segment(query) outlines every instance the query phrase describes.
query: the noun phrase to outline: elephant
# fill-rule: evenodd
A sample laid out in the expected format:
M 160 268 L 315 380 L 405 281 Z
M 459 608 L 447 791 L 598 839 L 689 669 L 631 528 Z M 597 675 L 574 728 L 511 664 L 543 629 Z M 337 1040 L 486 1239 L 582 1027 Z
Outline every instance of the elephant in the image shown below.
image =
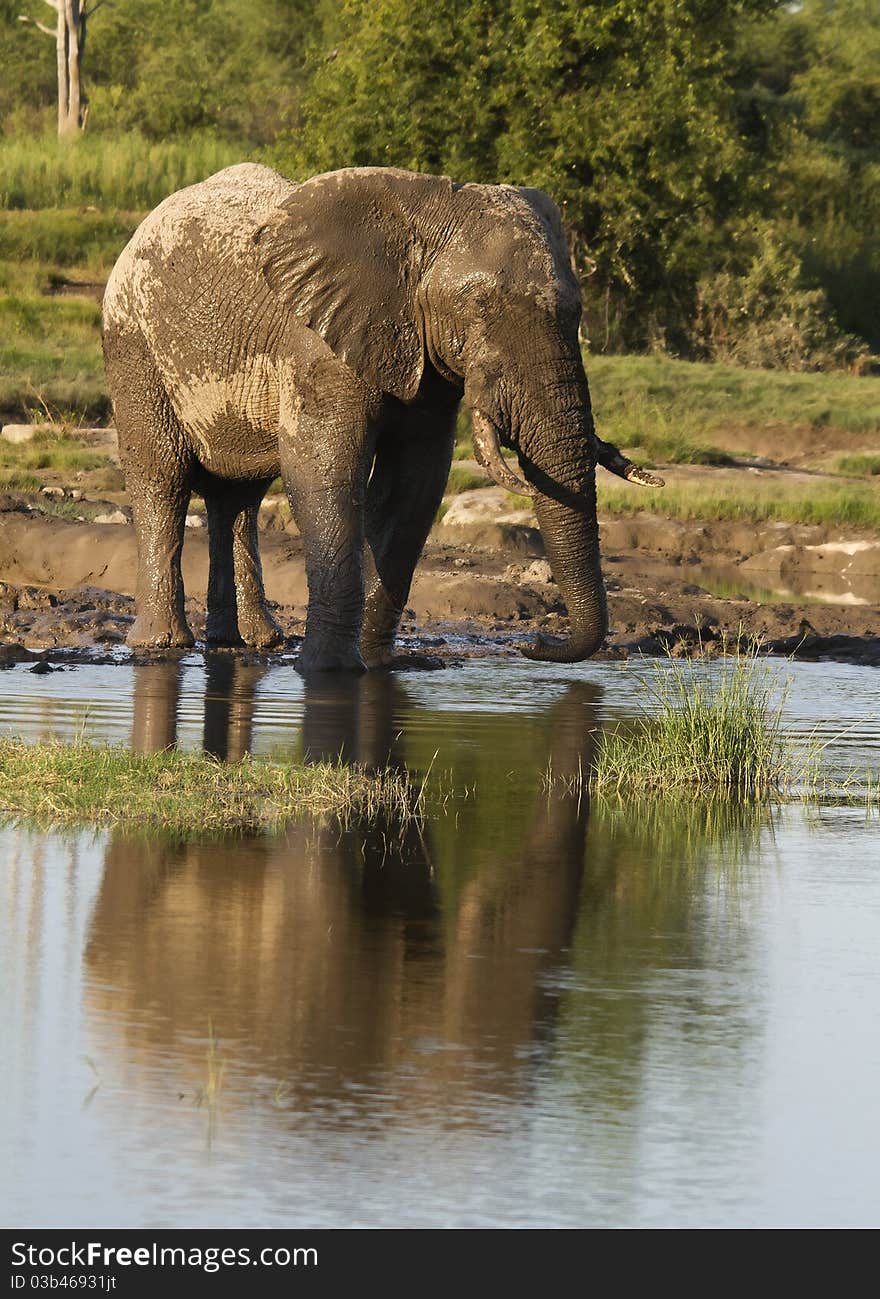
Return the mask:
M 304 672 L 388 666 L 417 562 L 441 501 L 451 463 L 457 414 L 462 397 L 471 410 L 476 458 L 501 486 L 532 497 L 552 571 L 568 609 L 572 633 L 560 642 L 541 637 L 522 651 L 536 660 L 579 662 L 598 650 L 608 629 L 596 514 L 595 465 L 649 486 L 663 484 L 596 436 L 579 340 L 580 295 L 558 208 L 543 191 L 509 185 L 461 184 L 444 177 L 387 168 L 353 167 L 294 183 L 261 164 L 232 166 L 166 199 L 140 225 L 113 268 L 103 302 L 105 363 L 136 531 L 140 565 L 130 645 L 191 646 L 179 567 L 190 492 L 203 494 L 209 524 L 208 643 L 271 646 L 282 639 L 265 602 L 258 547 L 257 510 L 268 485 L 281 474 L 303 542 L 310 603 L 300 664 Z M 517 454 L 519 474 L 502 459 L 502 445 Z

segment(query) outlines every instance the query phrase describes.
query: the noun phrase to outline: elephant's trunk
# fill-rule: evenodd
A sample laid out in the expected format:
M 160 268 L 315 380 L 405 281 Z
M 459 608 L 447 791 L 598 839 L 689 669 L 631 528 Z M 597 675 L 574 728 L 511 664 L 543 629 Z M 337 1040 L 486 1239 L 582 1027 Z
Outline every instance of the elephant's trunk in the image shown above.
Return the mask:
M 562 499 L 539 492 L 535 494 L 534 505 L 551 569 L 566 605 L 571 623 L 571 633 L 567 640 L 555 641 L 539 635 L 537 644 L 523 647 L 522 652 L 529 658 L 541 661 L 573 663 L 589 658 L 601 647 L 608 629 L 606 598 L 600 563 L 594 473 L 591 469 L 587 482 L 574 499 Z
M 525 480 L 514 473 L 502 456 L 498 427 L 476 407 L 472 409 L 475 452 L 478 460 L 501 487 L 532 496 L 548 559 L 566 605 L 571 623 L 571 636 L 565 642 L 539 636 L 536 644 L 520 647 L 527 657 L 541 661 L 576 662 L 590 657 L 601 646 L 607 631 L 607 608 L 600 564 L 595 485 L 596 439 L 593 433 L 587 395 L 576 390 L 564 416 L 545 415 L 519 440 L 518 453 Z

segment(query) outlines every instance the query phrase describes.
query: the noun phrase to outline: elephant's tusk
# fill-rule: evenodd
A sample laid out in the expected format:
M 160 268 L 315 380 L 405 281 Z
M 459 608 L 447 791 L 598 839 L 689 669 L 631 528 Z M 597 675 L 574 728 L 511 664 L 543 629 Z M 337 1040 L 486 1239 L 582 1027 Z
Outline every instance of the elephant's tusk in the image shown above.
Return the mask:
M 474 450 L 477 461 L 489 474 L 497 484 L 519 495 L 534 496 L 534 490 L 527 482 L 512 471 L 506 463 L 501 452 L 498 431 L 490 420 L 475 409 L 472 416 Z
M 610 472 L 627 480 L 648 487 L 657 488 L 665 486 L 665 480 L 636 465 L 625 457 L 613 444 L 605 442 L 594 434 L 597 450 L 596 454 L 597 462 Z

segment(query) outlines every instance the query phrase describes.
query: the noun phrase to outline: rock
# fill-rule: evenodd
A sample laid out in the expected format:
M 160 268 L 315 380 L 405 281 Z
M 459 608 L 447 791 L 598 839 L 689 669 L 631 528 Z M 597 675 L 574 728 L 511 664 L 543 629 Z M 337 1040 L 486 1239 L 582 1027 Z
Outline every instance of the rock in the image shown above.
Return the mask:
M 83 491 L 79 489 L 72 489 L 69 494 L 71 499 L 75 501 L 79 501 L 83 499 L 84 495 Z
M 524 569 L 519 579 L 524 584 L 548 584 L 554 581 L 549 561 L 542 559 L 534 561 Z
M 189 528 L 204 528 L 206 525 L 206 521 L 205 516 L 198 514 L 187 514 L 185 521 L 185 526 Z
M 4 492 L 0 494 L 0 514 L 11 513 L 28 513 L 31 509 L 30 505 L 19 497 L 12 494 Z
M 51 664 L 44 660 L 40 660 L 29 669 L 30 672 L 37 675 L 43 675 L 48 674 L 56 670 Z
M 97 524 L 106 524 L 121 525 L 128 524 L 130 520 L 126 513 L 122 509 L 118 509 L 110 513 L 102 514 L 95 517 L 93 521 Z
M 484 522 L 486 523 L 454 526 L 447 529 L 441 526 L 433 532 L 433 538 L 446 544 L 498 551 L 512 551 L 529 556 L 543 557 L 544 551 L 543 539 L 538 528 L 510 522 Z
M 532 508 L 518 508 L 507 490 L 500 487 L 472 489 L 447 499 L 447 508 L 440 527 L 457 527 L 489 523 L 508 523 L 537 528 L 537 522 Z
M 17 609 L 22 610 L 45 610 L 57 607 L 58 599 L 56 595 L 37 587 L 29 586 L 23 586 L 18 589 L 17 596 Z
M 10 668 L 21 662 L 33 662 L 36 656 L 23 645 L 16 642 L 0 645 L 0 669 Z
M 6 424 L 0 431 L 0 436 L 9 443 L 22 444 L 31 441 L 35 435 L 43 426 L 32 424 Z

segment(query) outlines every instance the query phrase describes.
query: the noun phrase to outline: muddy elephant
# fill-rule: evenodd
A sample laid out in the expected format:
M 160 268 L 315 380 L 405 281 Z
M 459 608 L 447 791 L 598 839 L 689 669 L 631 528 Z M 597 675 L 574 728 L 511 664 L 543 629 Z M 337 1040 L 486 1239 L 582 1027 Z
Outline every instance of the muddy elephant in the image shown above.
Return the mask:
M 447 483 L 459 401 L 471 407 L 476 458 L 499 484 L 532 496 L 551 567 L 568 609 L 572 634 L 562 643 L 541 638 L 523 651 L 535 659 L 571 662 L 591 656 L 603 641 L 607 625 L 596 516 L 595 464 L 636 481 L 658 483 L 596 436 L 578 338 L 580 298 L 558 209 L 540 190 L 454 182 L 447 178 L 380 168 L 351 168 L 293 184 L 266 167 L 242 163 L 169 197 L 140 226 L 113 269 L 104 298 L 104 352 L 139 548 L 137 612 L 129 643 L 156 646 L 189 645 L 179 562 L 187 507 L 193 489 L 205 497 L 210 531 L 207 641 L 268 646 L 281 638 L 264 602 L 256 518 L 263 493 L 280 472 L 303 540 L 309 595 L 303 669 L 353 669 L 388 664 L 414 570 Z M 516 452 L 522 477 L 503 462 L 501 445 Z

